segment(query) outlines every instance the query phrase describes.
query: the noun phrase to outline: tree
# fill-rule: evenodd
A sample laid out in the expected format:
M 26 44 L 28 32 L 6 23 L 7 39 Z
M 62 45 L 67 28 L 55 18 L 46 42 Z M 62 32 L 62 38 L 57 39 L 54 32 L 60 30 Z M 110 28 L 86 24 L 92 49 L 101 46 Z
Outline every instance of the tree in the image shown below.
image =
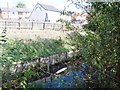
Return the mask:
M 93 4 L 92 2 L 92 7 L 90 13 L 90 15 L 88 19 L 88 24 L 84 26 L 84 30 L 86 31 L 87 35 L 83 36 L 77 32 L 75 32 L 74 36 L 70 37 L 71 43 L 79 51 L 77 55 L 77 59 L 79 59 L 78 56 L 83 55 L 81 56 L 84 57 L 83 63 L 84 61 L 88 66 L 91 71 L 90 72 L 94 71 L 96 67 L 96 69 L 101 73 L 97 76 L 99 76 L 98 81 L 98 85 L 97 83 L 96 87 L 108 87 L 115 88 L 120 82 L 120 61 L 119 51 L 120 47 L 119 42 L 120 38 L 119 21 L 119 3 L 115 2 L 94 2 Z M 92 78 L 95 73 L 90 73 L 88 76 Z M 95 67 L 94 69 L 93 66 Z M 90 68 L 91 66 L 92 68 Z
M 91 3 L 86 2 L 86 0 L 68 0 L 66 1 L 71 2 L 66 6 L 64 8 L 64 12 L 66 9 L 67 8 L 71 5 L 74 4 L 77 9 L 83 9 L 85 13 L 86 12 L 89 13 L 89 9 L 91 8 Z
M 27 6 L 23 3 L 19 2 L 16 6 L 18 8 L 25 8 Z

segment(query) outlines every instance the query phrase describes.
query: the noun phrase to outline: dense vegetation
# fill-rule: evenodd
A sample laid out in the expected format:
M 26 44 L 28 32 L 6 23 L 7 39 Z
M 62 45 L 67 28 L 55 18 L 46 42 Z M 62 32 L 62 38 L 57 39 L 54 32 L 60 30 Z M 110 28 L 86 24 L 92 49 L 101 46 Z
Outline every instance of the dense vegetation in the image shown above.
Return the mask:
M 70 37 L 71 43 L 71 45 L 75 46 L 78 51 L 79 49 L 79 53 L 77 54 L 77 58 L 78 60 L 80 55 L 81 56 L 85 58 L 81 61 L 86 63 L 89 69 L 88 70 L 89 73 L 87 77 L 88 83 L 88 87 L 91 88 L 99 87 L 100 88 L 117 88 L 117 87 L 120 83 L 120 74 L 119 72 L 120 64 L 119 48 L 120 50 L 119 42 L 120 36 L 119 23 L 119 3 L 113 2 L 105 2 L 107 3 L 100 2 L 102 3 L 95 2 L 97 3 L 92 3 L 92 7 L 90 13 L 89 11 L 90 15 L 88 18 L 88 24 L 84 26 L 84 30 L 85 30 L 87 34 L 84 36 L 80 34 L 77 32 L 74 33 L 74 36 Z M 93 75 L 95 74 L 98 73 L 98 82 L 95 82 L 98 84 L 93 83 Z
M 40 63 L 34 66 L 29 67 L 19 72 L 12 73 L 10 68 L 14 65 L 15 62 L 19 62 L 25 64 L 23 63 L 32 62 L 36 61 L 34 59 L 34 58 L 39 57 L 44 57 L 53 55 L 63 53 L 68 51 L 68 49 L 64 47 L 64 43 L 61 39 L 57 40 L 51 39 L 42 39 L 38 38 L 37 40 L 10 40 L 5 37 L 5 32 L 3 32 L 1 36 L 1 41 L 0 43 L 2 47 L 2 54 L 0 58 L 0 63 L 2 64 L 2 68 L 1 66 L 0 70 L 2 70 L 2 79 L 3 87 L 6 88 L 10 88 L 14 87 L 18 88 L 22 88 L 24 87 L 24 83 L 30 82 L 40 78 L 43 77 L 43 74 L 47 73 L 47 70 L 45 65 L 43 65 Z
M 6 62 L 8 58 L 14 61 L 22 60 L 23 59 L 28 58 L 39 57 L 48 56 L 59 53 L 66 52 L 67 50 L 65 47 L 64 49 L 63 42 L 59 40 L 55 40 L 49 39 L 51 40 L 45 39 L 38 39 L 34 41 L 33 40 L 29 40 L 25 41 L 21 40 L 8 40 L 4 46 L 3 53 L 3 57 L 5 61 L 6 58 Z
M 81 88 L 91 88 L 89 89 L 98 88 L 114 88 L 119 90 L 120 80 L 120 63 L 119 48 L 120 50 L 119 42 L 120 38 L 119 21 L 119 12 L 120 8 L 119 7 L 119 3 L 112 2 L 100 3 L 94 3 L 96 2 L 92 3 L 92 7 L 89 13 L 88 22 L 88 24 L 84 26 L 84 31 L 87 33 L 84 35 L 82 35 L 78 32 L 82 31 L 78 29 L 78 30 L 68 37 L 69 38 L 69 42 L 67 42 L 79 52 L 71 59 L 75 61 L 80 61 L 86 65 L 85 74 L 84 72 L 83 79 L 86 85 Z M 20 41 L 11 41 L 7 42 L 2 46 L 4 46 L 3 51 L 2 63 L 10 63 L 14 61 L 22 60 L 24 58 L 31 58 L 39 56 L 44 56 L 51 55 L 57 53 L 65 52 L 68 50 L 63 47 L 63 42 L 54 40 L 43 40 L 39 39 L 36 41 L 31 41 L 31 40 L 26 42 Z M 15 78 L 19 78 L 16 80 L 10 81 L 6 84 L 3 86 L 8 87 L 9 85 L 11 88 L 12 84 L 13 84 L 17 86 L 21 85 L 20 87 L 26 88 L 27 83 L 25 82 L 30 79 L 34 76 L 38 75 L 39 76 L 44 73 L 35 68 L 40 68 L 40 66 L 37 66 L 33 68 L 32 67 L 25 70 L 19 74 L 18 75 L 16 74 Z M 74 68 L 75 65 L 79 71 L 81 68 L 76 63 L 72 63 L 75 64 L 69 68 Z M 74 85 L 72 86 L 80 87 L 77 83 L 73 83 Z M 71 23 L 67 23 L 66 26 L 71 27 Z M 78 81 L 79 82 L 80 82 L 80 78 L 76 76 Z M 42 68 L 43 71 L 46 68 Z M 8 83 L 12 83 L 10 85 Z
M 22 63 L 28 62 L 28 60 L 32 60 L 32 58 L 39 57 L 43 57 L 52 55 L 57 54 L 64 52 L 66 52 L 69 50 L 65 48 L 64 49 L 64 45 L 62 41 L 60 40 L 51 40 L 43 39 L 45 40 L 39 39 L 35 40 L 37 41 L 27 40 L 29 41 L 17 40 L 6 40 L 8 41 L 4 44 L 3 45 L 2 55 L 0 63 L 1 62 L 3 65 L 4 67 L 7 67 L 5 66 L 4 65 L 8 64 L 9 65 L 10 65 L 14 62 L 18 62 L 20 61 Z
M 16 6 L 18 8 L 26 8 L 26 5 L 23 3 L 19 2 Z

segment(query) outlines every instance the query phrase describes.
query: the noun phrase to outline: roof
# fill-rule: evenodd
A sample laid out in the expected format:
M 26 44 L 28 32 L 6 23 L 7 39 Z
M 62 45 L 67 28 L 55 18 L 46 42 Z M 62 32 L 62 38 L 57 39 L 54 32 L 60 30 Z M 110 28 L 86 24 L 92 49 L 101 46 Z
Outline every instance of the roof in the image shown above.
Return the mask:
M 9 9 L 9 12 L 30 12 L 32 11 L 26 8 L 19 8 L 13 7 L 13 8 L 1 7 L 1 9 L 0 7 L 1 11 L 7 12 Z
M 89 14 L 87 13 L 73 13 L 71 16 L 71 17 L 76 19 L 77 18 L 85 18 L 89 16 Z
M 59 12 L 61 11 L 59 10 L 53 6 L 44 4 L 36 3 L 38 4 L 46 10 L 50 11 Z

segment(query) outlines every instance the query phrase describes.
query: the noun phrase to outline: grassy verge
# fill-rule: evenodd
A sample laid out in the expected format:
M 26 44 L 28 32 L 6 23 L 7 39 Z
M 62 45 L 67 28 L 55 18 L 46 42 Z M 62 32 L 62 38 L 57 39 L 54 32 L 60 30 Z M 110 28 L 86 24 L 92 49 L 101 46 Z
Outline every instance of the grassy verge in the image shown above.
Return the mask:
M 37 73 L 38 71 L 35 70 L 38 70 L 37 68 L 41 69 L 40 68 L 42 67 L 36 67 L 33 71 L 32 68 L 27 69 L 29 70 L 24 70 L 21 72 L 17 74 L 18 73 L 14 74 L 10 74 L 12 73 L 10 71 L 9 73 L 9 68 L 12 64 L 14 62 L 19 62 L 17 61 L 26 62 L 26 59 L 30 60 L 32 60 L 27 58 L 40 57 L 48 56 L 68 51 L 68 49 L 63 46 L 65 46 L 63 41 L 61 39 L 57 40 L 51 39 L 42 39 L 38 38 L 37 40 L 25 40 L 27 41 L 23 40 L 7 40 L 7 43 L 6 41 L 4 45 L 3 43 L 3 54 L 1 59 L 2 65 L 6 65 L 2 67 L 4 67 L 8 68 L 7 70 L 8 70 L 7 72 L 6 70 L 6 69 L 2 69 L 4 70 L 3 73 L 4 73 L 2 77 L 3 77 L 3 81 L 6 83 L 3 83 L 3 86 L 6 87 L 11 87 L 12 84 L 18 84 L 15 86 L 19 86 L 20 82 L 22 82 L 21 80 L 24 78 L 28 79 L 29 78 L 27 77 L 32 78 L 32 76 L 34 76 L 38 75 L 40 77 L 42 73 L 41 72 Z M 27 73 L 24 73 L 24 75 L 21 73 L 25 72 Z M 10 65 L 7 65 L 8 64 Z
M 39 39 L 35 40 L 29 40 L 25 41 L 21 40 L 8 40 L 4 46 L 3 51 L 3 57 L 1 57 L 5 60 L 4 61 L 6 60 L 9 61 L 7 60 L 12 61 L 16 61 L 21 60 L 27 58 L 40 57 L 49 56 L 51 55 L 60 53 L 68 51 L 68 49 L 64 47 L 64 42 L 62 40 L 46 39 Z

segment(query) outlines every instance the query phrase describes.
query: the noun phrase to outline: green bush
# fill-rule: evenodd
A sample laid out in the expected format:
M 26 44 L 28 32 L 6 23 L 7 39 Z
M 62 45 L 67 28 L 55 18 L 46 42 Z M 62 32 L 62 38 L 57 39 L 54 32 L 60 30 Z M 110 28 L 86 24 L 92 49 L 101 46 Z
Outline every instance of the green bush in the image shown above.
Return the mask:
M 92 8 L 90 12 L 90 15 L 88 19 L 88 24 L 84 26 L 84 30 L 85 30 L 87 34 L 83 36 L 84 35 L 79 34 L 80 31 L 74 33 L 74 36 L 70 37 L 70 43 L 79 51 L 77 55 L 80 56 L 82 55 L 83 59 L 84 58 L 82 62 L 85 62 L 88 66 L 90 70 L 88 72 L 95 71 L 93 66 L 95 66 L 97 70 L 101 72 L 102 74 L 99 76 L 98 81 L 99 79 L 99 83 L 96 87 L 104 88 L 107 87 L 112 88 L 116 88 L 119 83 L 120 77 L 120 72 L 118 68 L 120 67 L 120 61 L 119 51 L 120 47 L 119 42 L 120 37 L 119 32 L 120 34 L 119 25 L 119 4 L 114 2 L 112 3 L 110 2 L 106 3 L 102 3 L 98 2 L 96 3 L 92 3 Z M 90 74 L 89 73 L 88 77 L 94 75 L 94 73 Z M 110 72 L 112 72 L 112 76 L 111 77 Z M 93 88 L 92 85 L 91 88 Z
M 3 51 L 1 59 L 2 67 L 2 75 L 3 87 L 6 88 L 13 88 L 11 87 L 18 88 L 30 88 L 29 86 L 27 82 L 31 82 L 28 80 L 32 80 L 32 78 L 36 78 L 39 79 L 43 73 L 44 69 L 45 69 L 45 65 L 41 65 L 40 63 L 35 65 L 35 66 L 28 67 L 27 69 L 23 69 L 23 70 L 19 72 L 13 73 L 10 70 L 11 66 L 13 66 L 13 62 L 20 62 L 22 63 L 31 62 L 35 60 L 32 58 L 48 56 L 61 53 L 63 52 L 67 52 L 68 50 L 68 49 L 64 47 L 64 43 L 63 41 L 59 39 L 60 40 L 48 39 L 38 39 L 34 41 L 32 40 L 25 41 L 21 40 L 10 40 L 8 39 L 6 43 L 4 43 L 3 47 Z M 33 87 L 37 87 L 39 86 L 34 85 L 31 88 Z M 40 70 L 42 69 L 43 71 Z M 47 70 L 46 71 L 47 73 Z
M 45 40 L 41 39 L 39 39 L 35 41 L 27 40 L 29 41 L 17 40 L 8 40 L 6 44 L 4 45 L 3 52 L 3 58 L 2 56 L 3 60 L 11 59 L 9 60 L 14 61 L 18 61 L 18 60 L 22 61 L 22 59 L 24 59 L 36 57 L 50 56 L 51 55 L 60 53 L 68 51 L 68 49 L 64 48 L 64 46 L 63 41 L 58 40 L 54 40 L 50 39 L 52 40 L 44 39 Z

